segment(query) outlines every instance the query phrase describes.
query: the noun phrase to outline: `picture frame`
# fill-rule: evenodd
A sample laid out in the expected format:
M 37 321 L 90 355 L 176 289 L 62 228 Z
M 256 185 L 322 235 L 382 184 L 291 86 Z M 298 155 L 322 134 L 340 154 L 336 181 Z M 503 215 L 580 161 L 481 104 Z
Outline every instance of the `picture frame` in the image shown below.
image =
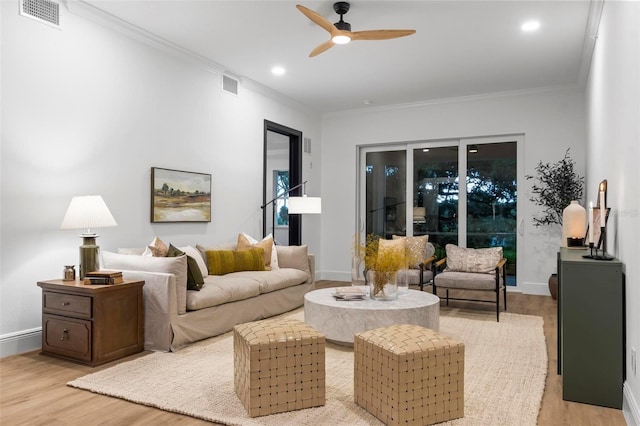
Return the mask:
M 150 219 L 152 223 L 201 222 L 211 222 L 211 174 L 200 173 L 155 167 L 151 167 L 151 202 Z

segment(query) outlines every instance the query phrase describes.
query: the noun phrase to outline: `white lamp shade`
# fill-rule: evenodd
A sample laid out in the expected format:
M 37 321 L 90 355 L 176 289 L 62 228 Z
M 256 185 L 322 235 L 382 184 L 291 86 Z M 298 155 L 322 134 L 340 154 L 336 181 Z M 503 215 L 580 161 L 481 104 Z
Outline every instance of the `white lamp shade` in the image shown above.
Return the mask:
M 117 226 L 116 222 L 104 201 L 102 197 L 98 195 L 90 195 L 88 196 L 77 196 L 72 198 L 60 228 L 63 229 L 82 229 L 86 230 L 86 234 L 91 234 L 91 229 L 95 228 L 110 227 Z
M 321 197 L 313 197 L 303 196 L 301 197 L 289 197 L 288 206 L 288 214 L 321 214 Z

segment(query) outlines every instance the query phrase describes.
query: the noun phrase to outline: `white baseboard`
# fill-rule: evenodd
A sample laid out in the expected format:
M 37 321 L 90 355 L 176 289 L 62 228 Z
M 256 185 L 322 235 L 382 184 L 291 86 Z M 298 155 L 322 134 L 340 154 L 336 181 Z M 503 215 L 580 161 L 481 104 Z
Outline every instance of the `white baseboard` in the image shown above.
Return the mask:
M 316 271 L 316 280 L 325 280 L 340 281 L 351 282 L 351 272 L 331 271 L 319 271 L 321 272 Z
M 628 426 L 640 426 L 640 406 L 633 393 L 629 384 L 625 381 L 623 388 L 623 414 L 626 422 Z
M 549 288 L 548 287 L 548 283 L 538 283 L 524 282 L 518 287 L 522 292 L 524 294 L 535 295 L 539 295 L 550 296 Z
M 41 327 L 31 329 L 12 333 L 10 333 L 0 336 L 0 358 L 27 352 L 41 348 L 42 338 L 42 331 Z

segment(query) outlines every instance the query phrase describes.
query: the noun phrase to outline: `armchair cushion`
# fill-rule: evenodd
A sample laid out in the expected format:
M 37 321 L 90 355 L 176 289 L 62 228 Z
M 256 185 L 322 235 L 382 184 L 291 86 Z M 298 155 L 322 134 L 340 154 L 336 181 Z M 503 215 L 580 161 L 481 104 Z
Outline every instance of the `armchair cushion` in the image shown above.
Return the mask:
M 502 257 L 502 247 L 497 247 L 477 249 L 460 247 L 452 244 L 446 244 L 446 267 L 445 272 L 459 272 L 482 273 L 490 274 L 495 271 L 496 266 Z
M 407 237 L 403 236 L 393 235 L 391 239 L 396 240 L 404 239 L 406 243 L 407 266 L 411 269 L 419 269 L 419 265 L 428 257 L 426 254 L 427 251 L 428 235 Z
M 496 286 L 496 280 L 495 273 L 492 274 L 463 272 L 449 272 L 436 275 L 435 280 L 437 287 L 446 288 L 454 288 L 472 290 L 495 290 Z
M 395 266 L 395 269 L 399 269 L 406 268 L 407 259 L 406 256 L 406 238 L 395 239 L 389 240 L 380 238 L 378 241 L 378 247 L 376 263 L 379 267 L 381 261 L 386 263 L 390 262 L 394 265 L 386 265 L 385 270 L 386 270 L 391 266 Z

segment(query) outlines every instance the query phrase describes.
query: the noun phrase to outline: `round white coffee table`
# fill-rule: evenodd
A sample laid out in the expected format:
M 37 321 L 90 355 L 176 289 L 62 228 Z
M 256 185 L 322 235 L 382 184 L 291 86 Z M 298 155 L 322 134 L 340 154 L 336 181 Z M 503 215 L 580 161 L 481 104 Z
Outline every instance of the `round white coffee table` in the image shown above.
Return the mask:
M 338 344 L 353 345 L 354 339 L 354 334 L 381 327 L 397 324 L 408 324 L 419 325 L 437 331 L 439 330 L 439 314 L 440 298 L 430 293 L 414 290 L 409 290 L 404 294 L 400 294 L 397 300 L 391 301 L 379 301 L 368 299 L 357 301 L 348 301 L 336 300 L 333 296 L 335 288 L 326 288 L 309 292 L 305 295 L 304 304 L 305 322 L 325 335 L 326 339 Z

